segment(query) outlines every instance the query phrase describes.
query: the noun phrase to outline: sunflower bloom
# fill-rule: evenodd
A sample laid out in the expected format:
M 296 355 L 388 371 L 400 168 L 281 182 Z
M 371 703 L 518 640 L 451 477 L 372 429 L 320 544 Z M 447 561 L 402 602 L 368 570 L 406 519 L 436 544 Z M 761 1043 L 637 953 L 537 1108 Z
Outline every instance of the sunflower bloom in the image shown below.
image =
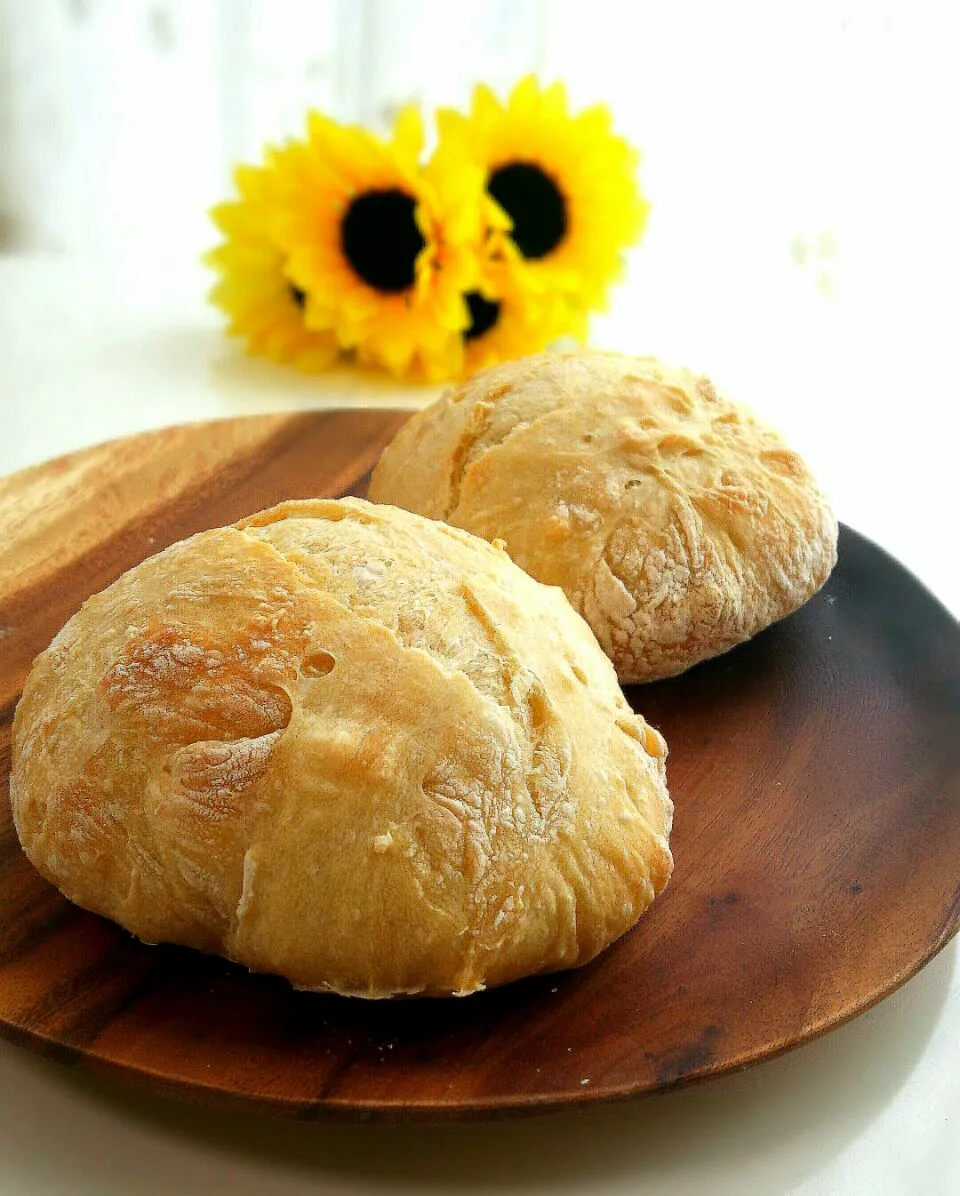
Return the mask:
M 524 286 L 513 264 L 509 217 L 488 194 L 478 206 L 476 196 L 484 192 L 484 172 L 466 156 L 460 142 L 441 139 L 425 171 L 440 197 L 445 211 L 458 218 L 457 244 L 467 244 L 478 265 L 475 287 L 462 295 L 468 317 L 465 326 L 449 337 L 443 350 L 426 360 L 417 352 L 411 361 L 408 376 L 416 380 L 432 382 L 443 379 L 463 378 L 500 361 L 540 351 L 557 338 L 583 328 L 584 322 L 552 296 L 539 294 L 536 287 Z
M 648 209 L 637 182 L 638 153 L 613 132 L 610 111 L 600 104 L 571 116 L 564 86 L 559 82 L 543 89 L 532 75 L 521 81 L 503 104 L 485 84 L 476 87 L 470 112 L 466 115 L 447 109 L 437 113 L 441 139 L 471 153 L 484 170 L 486 190 L 511 220 L 508 252 L 521 288 L 570 308 L 570 318 L 582 327 L 582 312 L 605 305 L 609 285 L 619 277 L 623 267 L 623 250 L 643 232 Z
M 586 314 L 558 302 L 554 296 L 540 294 L 524 284 L 512 263 L 504 232 L 489 229 L 478 252 L 481 265 L 480 280 L 476 289 L 465 295 L 470 321 L 458 338 L 458 354 L 450 364 L 450 377 L 467 377 L 496 363 L 540 352 L 562 336 L 585 336 Z
M 472 322 L 461 337 L 462 353 L 455 376 L 467 377 L 494 364 L 540 352 L 562 336 L 572 336 L 582 339 L 585 334 L 585 315 L 553 303 L 541 303 L 518 283 L 515 272 L 501 263 L 493 262 L 487 266 L 480 288 L 466 296 Z
M 245 339 L 249 354 L 264 356 L 281 363 L 290 363 L 307 372 L 321 371 L 330 365 L 339 353 L 336 338 L 328 331 L 308 330 L 304 318 L 305 295 L 292 284 L 285 274 L 286 254 L 279 248 L 272 230 L 273 217 L 272 202 L 276 178 L 276 156 L 260 167 L 241 166 L 234 174 L 239 198 L 213 208 L 210 215 L 225 239 L 203 258 L 220 276 L 208 296 L 228 317 L 228 333 Z
M 464 295 L 474 288 L 480 266 L 470 249 L 483 201 L 483 178 L 478 165 L 460 154 L 461 168 L 441 179 L 418 166 L 423 144 L 422 125 L 414 108 L 402 111 L 389 141 L 361 129 L 344 127 L 317 113 L 309 118 L 307 140 L 289 145 L 280 176 L 274 228 L 288 255 L 287 276 L 306 297 L 305 323 L 315 331 L 333 334 L 341 348 L 356 351 L 359 360 L 375 363 L 400 376 L 416 369 L 428 376 L 444 376 L 453 341 L 470 322 Z

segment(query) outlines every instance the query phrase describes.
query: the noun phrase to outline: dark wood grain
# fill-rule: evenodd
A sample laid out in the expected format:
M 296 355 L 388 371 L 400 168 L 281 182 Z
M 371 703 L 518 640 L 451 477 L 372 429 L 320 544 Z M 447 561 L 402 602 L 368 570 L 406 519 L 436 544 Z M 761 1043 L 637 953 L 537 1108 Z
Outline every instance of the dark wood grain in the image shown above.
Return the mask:
M 801 611 L 734 652 L 669 682 L 628 691 L 637 708 L 663 731 L 670 745 L 669 779 L 676 806 L 674 879 L 638 927 L 585 970 L 527 981 L 462 1000 L 371 1003 L 293 992 L 286 984 L 183 949 L 144 947 L 112 924 L 74 908 L 40 878 L 19 850 L 5 793 L 0 801 L 0 1033 L 61 1059 L 181 1096 L 305 1116 L 432 1118 L 503 1115 L 643 1093 L 719 1075 L 793 1047 L 864 1010 L 905 981 L 949 940 L 960 923 L 960 629 L 942 607 L 897 563 L 852 531 L 842 530 L 838 567 L 824 591 Z M 7 785 L 13 708 L 30 660 L 85 598 L 145 556 L 194 530 L 226 522 L 286 497 L 363 491 L 369 469 L 404 415 L 342 412 L 241 420 L 174 429 L 91 450 L 0 481 L 0 515 L 9 534 L 0 571 L 0 764 Z

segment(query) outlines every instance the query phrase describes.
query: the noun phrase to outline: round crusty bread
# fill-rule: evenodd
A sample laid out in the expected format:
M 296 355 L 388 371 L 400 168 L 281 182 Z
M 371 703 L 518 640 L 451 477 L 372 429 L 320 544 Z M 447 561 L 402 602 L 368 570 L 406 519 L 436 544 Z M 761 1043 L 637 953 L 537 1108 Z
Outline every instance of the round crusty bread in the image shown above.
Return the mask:
M 512 559 L 539 581 L 561 587 L 590 625 L 624 683 L 666 678 L 727 650 L 798 608 L 822 586 L 836 561 L 837 523 L 804 463 L 775 433 L 717 395 L 709 380 L 653 360 L 597 351 L 533 356 L 484 371 L 411 418 L 385 452 L 373 475 L 369 497 L 457 525 L 489 540 L 502 538 Z
M 532 581 L 495 545 L 404 511 L 349 500 L 287 503 L 228 527 L 198 534 L 141 563 L 83 606 L 35 662 L 16 713 L 11 796 L 17 832 L 32 863 L 75 903 L 114 919 L 147 942 L 172 941 L 223 955 L 305 987 L 373 997 L 402 993 L 463 994 L 530 974 L 584 964 L 629 928 L 667 882 L 672 867 L 664 740 L 626 705 L 607 659 L 561 592 Z

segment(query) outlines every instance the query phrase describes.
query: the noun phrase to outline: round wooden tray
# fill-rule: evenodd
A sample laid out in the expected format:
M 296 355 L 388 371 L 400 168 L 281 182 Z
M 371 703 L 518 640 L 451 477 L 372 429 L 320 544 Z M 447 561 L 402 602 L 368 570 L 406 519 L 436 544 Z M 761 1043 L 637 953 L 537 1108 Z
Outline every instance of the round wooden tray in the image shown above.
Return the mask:
M 184 949 L 144 947 L 115 925 L 71 906 L 33 870 L 19 849 L 5 796 L 0 802 L 0 1032 L 51 1056 L 182 1096 L 293 1114 L 432 1119 L 530 1112 L 646 1092 L 719 1075 L 786 1050 L 847 1020 L 901 985 L 948 941 L 960 922 L 960 629 L 934 598 L 896 562 L 854 532 L 842 529 L 838 566 L 824 591 L 798 613 L 735 651 L 670 682 L 628 690 L 632 702 L 668 737 L 670 788 L 676 803 L 674 880 L 637 927 L 586 969 L 528 981 L 461 1000 L 370 1002 L 296 993 L 284 983 Z M 0 517 L 7 541 L 0 568 L 0 695 L 4 784 L 8 779 L 12 714 L 30 661 L 87 596 L 166 543 L 289 497 L 363 492 L 369 470 L 405 415 L 367 411 L 252 418 L 173 429 L 91 449 L 0 481 Z

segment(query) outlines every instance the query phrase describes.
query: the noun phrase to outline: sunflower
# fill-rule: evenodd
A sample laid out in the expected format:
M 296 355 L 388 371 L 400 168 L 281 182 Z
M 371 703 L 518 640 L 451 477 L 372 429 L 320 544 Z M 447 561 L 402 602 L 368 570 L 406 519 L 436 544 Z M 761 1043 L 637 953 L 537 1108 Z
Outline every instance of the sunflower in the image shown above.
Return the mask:
M 432 382 L 453 378 L 463 378 L 497 362 L 537 352 L 562 335 L 584 330 L 585 321 L 554 298 L 523 286 L 511 261 L 510 218 L 489 195 L 483 195 L 484 173 L 474 164 L 472 173 L 461 144 L 441 139 L 426 169 L 448 213 L 460 212 L 462 224 L 457 230 L 458 243 L 467 244 L 477 263 L 476 285 L 462 296 L 466 309 L 466 324 L 448 337 L 444 345 L 427 360 L 416 351 L 406 374 L 413 380 Z M 474 197 L 473 203 L 464 203 L 464 193 Z M 475 203 L 475 194 L 482 195 L 480 206 Z
M 585 314 L 551 301 L 551 296 L 540 296 L 523 286 L 504 251 L 488 246 L 482 260 L 481 279 L 477 289 L 465 295 L 471 322 L 459 336 L 459 352 L 450 376 L 467 377 L 493 364 L 541 351 L 560 337 L 571 335 L 582 338 L 585 334 Z
M 476 87 L 468 116 L 445 108 L 436 116 L 441 139 L 472 155 L 484 170 L 486 190 L 511 220 L 509 253 L 520 286 L 569 305 L 572 320 L 578 321 L 577 310 L 604 306 L 608 285 L 621 274 L 623 249 L 641 235 L 649 208 L 639 191 L 636 173 L 638 153 L 612 131 L 610 111 L 600 104 L 570 115 L 564 86 L 559 82 L 543 89 L 532 75 L 518 83 L 504 105 L 485 84 Z
M 508 274 L 498 280 L 487 294 L 479 289 L 466 296 L 471 318 L 471 325 L 462 336 L 462 352 L 456 375 L 466 377 L 499 362 L 533 354 L 547 347 L 553 340 L 569 331 L 569 319 L 558 321 L 550 319 L 546 309 L 530 302 L 530 297 L 517 287 L 515 278 Z
M 440 142 L 424 172 L 434 189 L 448 221 L 458 221 L 453 233 L 458 245 L 466 246 L 474 261 L 473 287 L 459 295 L 463 305 L 459 326 L 432 344 L 427 354 L 417 345 L 405 371 L 410 380 L 432 382 L 465 376 L 484 366 L 543 347 L 551 339 L 556 326 L 544 323 L 544 303 L 524 294 L 508 262 L 504 237 L 511 225 L 508 216 L 483 192 L 484 173 L 452 144 Z M 375 351 L 362 348 L 358 355 L 359 361 L 376 365 L 381 364 Z
M 442 158 L 444 170 L 419 168 L 424 133 L 416 109 L 409 107 L 400 113 L 389 141 L 358 128 L 344 127 L 317 113 L 309 116 L 307 141 L 292 143 L 285 158 L 277 199 L 276 233 L 289 255 L 287 276 L 306 295 L 305 320 L 308 327 L 333 334 L 342 348 L 356 350 L 360 360 L 376 363 L 396 374 L 419 372 L 431 377 L 445 374 L 453 341 L 469 323 L 469 311 L 463 296 L 475 287 L 480 267 L 470 247 L 476 240 L 483 202 L 483 174 L 477 163 L 451 149 Z
M 304 320 L 304 294 L 285 276 L 286 254 L 281 251 L 272 232 L 272 199 L 277 177 L 277 164 L 282 155 L 268 155 L 267 164 L 261 167 L 243 166 L 234 174 L 239 198 L 212 208 L 211 217 L 226 239 L 203 258 L 220 276 L 208 297 L 229 316 L 228 333 L 246 338 L 248 352 L 292 364 L 305 371 L 320 371 L 329 366 L 338 354 L 337 339 L 328 331 L 308 330 Z
M 462 295 L 469 319 L 466 327 L 448 336 L 445 342 L 427 357 L 417 350 L 413 355 L 405 374 L 410 380 L 431 383 L 449 379 L 465 378 L 490 365 L 539 351 L 558 337 L 570 333 L 570 316 L 566 311 L 558 321 L 556 304 L 549 307 L 538 303 L 518 285 L 513 272 L 502 265 L 488 261 L 483 267 L 477 288 Z M 379 364 L 376 357 L 362 352 L 357 356 L 362 363 Z

